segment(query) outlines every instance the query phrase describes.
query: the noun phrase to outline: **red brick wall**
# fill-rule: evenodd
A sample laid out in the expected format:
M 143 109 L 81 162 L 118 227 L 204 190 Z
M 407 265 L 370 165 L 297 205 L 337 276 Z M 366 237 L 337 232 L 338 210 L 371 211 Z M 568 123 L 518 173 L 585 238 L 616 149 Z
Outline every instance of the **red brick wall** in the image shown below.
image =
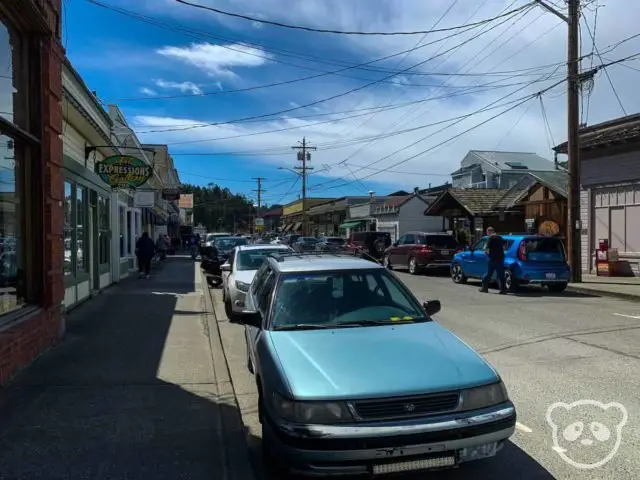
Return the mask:
M 61 108 L 62 90 L 61 83 L 64 52 L 60 42 L 61 0 L 31 0 L 40 12 L 48 25 L 51 35 L 42 39 L 42 82 L 43 86 L 42 99 L 42 115 L 44 128 L 42 142 L 40 169 L 33 169 L 41 172 L 40 183 L 43 187 L 43 204 L 40 212 L 43 217 L 42 230 L 38 247 L 42 251 L 44 278 L 39 279 L 42 292 L 41 309 L 21 319 L 12 327 L 0 331 L 0 385 L 4 384 L 14 375 L 27 366 L 37 357 L 57 342 L 61 328 L 61 303 L 64 297 L 63 273 L 62 268 L 63 209 L 62 205 L 63 193 L 61 172 L 62 164 L 62 113 Z

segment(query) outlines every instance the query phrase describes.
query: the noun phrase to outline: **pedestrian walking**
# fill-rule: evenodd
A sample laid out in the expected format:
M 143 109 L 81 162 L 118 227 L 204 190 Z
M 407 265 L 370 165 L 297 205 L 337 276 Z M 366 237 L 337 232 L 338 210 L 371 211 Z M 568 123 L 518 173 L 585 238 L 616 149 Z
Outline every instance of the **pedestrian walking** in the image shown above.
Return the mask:
M 501 236 L 497 235 L 493 227 L 488 227 L 486 232 L 488 237 L 485 247 L 485 254 L 489 257 L 487 270 L 482 280 L 481 292 L 487 293 L 489 288 L 489 283 L 494 273 L 496 274 L 500 294 L 506 294 L 504 271 L 504 261 L 505 257 L 504 250 L 505 243 L 503 238 Z
M 150 272 L 151 262 L 156 251 L 156 247 L 153 241 L 149 236 L 148 232 L 143 232 L 141 236 L 136 243 L 136 254 L 138 259 L 139 273 L 140 278 L 144 277 L 149 278 Z
M 164 260 L 166 257 L 166 253 L 168 244 L 166 236 L 164 234 L 160 233 L 158 236 L 156 244 L 157 250 L 159 254 L 161 260 Z

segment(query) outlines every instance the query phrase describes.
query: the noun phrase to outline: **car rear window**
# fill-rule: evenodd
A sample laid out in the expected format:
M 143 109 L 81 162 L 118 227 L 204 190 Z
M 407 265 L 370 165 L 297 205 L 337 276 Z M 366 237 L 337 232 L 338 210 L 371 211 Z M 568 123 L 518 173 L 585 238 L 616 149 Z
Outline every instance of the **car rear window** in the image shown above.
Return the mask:
M 452 237 L 448 235 L 428 235 L 420 237 L 419 243 L 422 243 L 433 248 L 456 249 L 458 245 L 456 240 Z
M 523 241 L 525 252 L 528 260 L 535 261 L 565 261 L 565 252 L 563 243 L 558 238 L 530 238 Z

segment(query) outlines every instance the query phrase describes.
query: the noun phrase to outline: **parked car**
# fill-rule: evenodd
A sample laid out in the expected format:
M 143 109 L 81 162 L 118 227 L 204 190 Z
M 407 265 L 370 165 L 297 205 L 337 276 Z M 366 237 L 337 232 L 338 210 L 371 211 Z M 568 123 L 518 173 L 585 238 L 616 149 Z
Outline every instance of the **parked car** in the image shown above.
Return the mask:
M 508 291 L 516 291 L 519 286 L 529 284 L 545 286 L 552 292 L 561 292 L 566 289 L 570 278 L 570 269 L 562 240 L 556 237 L 549 237 L 534 235 L 501 235 L 505 242 L 505 285 Z M 487 269 L 488 258 L 484 251 L 488 237 L 484 237 L 471 247 L 455 255 L 451 265 L 451 278 L 456 283 L 466 283 L 468 278 L 482 278 Z
M 427 269 L 449 268 L 455 253 L 460 250 L 459 244 L 453 236 L 444 233 L 408 232 L 400 237 L 398 241 L 384 251 L 384 265 L 389 268 L 400 266 L 408 268 L 409 272 L 415 275 Z
M 339 251 L 343 249 L 347 241 L 341 237 L 321 237 L 315 245 L 315 249 L 318 251 Z
M 338 474 L 375 474 L 456 466 L 460 463 L 494 456 L 514 432 L 516 412 L 499 375 L 482 357 L 431 317 L 440 310 L 440 302 L 436 300 L 421 304 L 398 278 L 381 265 L 347 255 L 321 256 L 284 255 L 277 258 L 266 258 L 255 276 L 245 300 L 245 310 L 241 319 L 245 326 L 249 370 L 254 374 L 258 392 L 258 413 L 262 428 L 264 465 L 282 479 L 288 470 L 315 475 Z
M 389 232 L 368 231 L 370 232 L 359 232 L 351 234 L 346 247 L 347 250 L 361 256 L 366 259 L 378 261 L 382 260 L 384 252 L 391 244 L 391 238 Z
M 227 261 L 221 266 L 223 283 L 222 288 L 226 316 L 233 321 L 237 315 L 242 313 L 244 307 L 245 295 L 258 269 L 267 255 L 292 251 L 291 247 L 275 245 L 260 244 L 258 245 L 245 245 L 236 247 L 231 253 Z
M 235 247 L 243 245 L 248 245 L 248 240 L 244 237 L 234 236 L 236 237 L 219 237 L 215 239 L 215 246 L 218 251 L 219 257 L 222 263 L 226 262 L 231 252 Z
M 282 243 L 287 244 L 285 245 L 291 246 L 302 236 L 298 234 L 291 234 L 285 236 L 281 239 Z
M 306 252 L 315 250 L 316 244 L 318 243 L 318 239 L 314 237 L 299 237 L 292 245 L 293 249 L 298 252 Z

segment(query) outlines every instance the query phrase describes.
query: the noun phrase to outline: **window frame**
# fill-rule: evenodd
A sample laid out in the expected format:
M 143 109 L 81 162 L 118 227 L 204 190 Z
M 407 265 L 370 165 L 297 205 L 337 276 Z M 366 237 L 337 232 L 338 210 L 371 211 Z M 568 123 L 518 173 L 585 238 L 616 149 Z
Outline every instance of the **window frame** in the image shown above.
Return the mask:
M 111 221 L 111 199 L 104 194 L 98 193 L 97 196 L 97 210 L 98 226 L 97 230 L 98 234 L 98 267 L 100 274 L 106 273 L 111 270 L 111 240 L 112 236 Z M 102 241 L 106 237 L 106 253 L 105 251 L 106 262 L 102 263 L 103 255 L 102 249 L 103 245 Z M 103 218 L 106 214 L 106 225 L 103 225 Z
M 7 29 L 9 41 L 17 37 L 18 53 L 12 52 L 12 66 L 11 70 L 15 83 L 25 94 L 24 105 L 24 120 L 17 124 L 6 118 L 0 116 L 0 134 L 13 140 L 15 150 L 21 149 L 20 159 L 16 154 L 14 172 L 15 191 L 19 193 L 19 209 L 17 213 L 16 226 L 20 234 L 16 240 L 19 244 L 17 259 L 19 272 L 16 288 L 16 297 L 21 299 L 12 309 L 0 314 L 0 325 L 13 322 L 16 318 L 44 305 L 45 297 L 44 293 L 48 289 L 44 263 L 45 259 L 42 244 L 46 237 L 43 207 L 44 203 L 44 170 L 42 152 L 43 127 L 42 122 L 42 48 L 39 33 L 33 31 L 28 21 L 30 11 L 26 13 L 14 6 L 5 4 L 0 6 L 0 22 Z M 16 57 L 20 60 L 18 66 L 14 61 Z

